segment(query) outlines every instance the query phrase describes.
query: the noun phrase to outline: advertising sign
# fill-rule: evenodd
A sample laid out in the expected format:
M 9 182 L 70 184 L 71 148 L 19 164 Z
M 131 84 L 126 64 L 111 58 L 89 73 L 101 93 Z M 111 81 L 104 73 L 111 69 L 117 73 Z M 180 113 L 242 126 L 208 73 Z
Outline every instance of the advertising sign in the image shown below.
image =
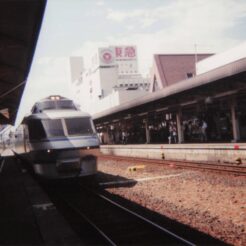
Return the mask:
M 136 48 L 135 46 L 116 46 L 115 49 L 115 59 L 118 60 L 135 60 L 137 59 L 137 55 Z
M 136 46 L 111 46 L 109 47 L 103 48 L 99 48 L 98 51 L 98 56 L 95 54 L 92 58 L 92 65 L 93 67 L 104 66 L 112 66 L 116 65 L 116 63 L 120 62 L 129 61 L 133 62 L 137 61 L 137 53 Z
M 103 66 L 111 66 L 115 64 L 115 57 L 114 50 L 111 48 L 101 48 L 100 50 L 99 48 L 99 53 L 100 65 Z

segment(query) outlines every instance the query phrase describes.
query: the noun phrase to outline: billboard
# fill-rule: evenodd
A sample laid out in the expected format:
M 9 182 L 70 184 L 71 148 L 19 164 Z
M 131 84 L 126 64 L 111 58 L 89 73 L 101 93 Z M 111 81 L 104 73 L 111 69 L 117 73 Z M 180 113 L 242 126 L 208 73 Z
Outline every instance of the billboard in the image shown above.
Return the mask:
M 108 67 L 113 66 L 120 62 L 129 61 L 133 62 L 137 61 L 137 53 L 136 46 L 109 46 L 111 47 L 99 48 L 98 50 L 98 54 L 95 54 L 92 58 L 92 66 L 93 68 L 97 68 L 99 66 L 104 66 Z

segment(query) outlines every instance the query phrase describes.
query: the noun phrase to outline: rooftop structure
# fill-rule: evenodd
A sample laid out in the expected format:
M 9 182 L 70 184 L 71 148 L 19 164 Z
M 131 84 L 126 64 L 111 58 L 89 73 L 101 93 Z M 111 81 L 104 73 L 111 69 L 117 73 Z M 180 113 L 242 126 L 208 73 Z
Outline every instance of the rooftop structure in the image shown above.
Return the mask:
M 152 66 L 151 79 L 150 92 L 154 92 L 181 81 L 195 76 L 196 72 L 195 65 L 197 61 L 200 61 L 212 55 L 213 54 L 158 54 L 154 56 L 153 67 Z

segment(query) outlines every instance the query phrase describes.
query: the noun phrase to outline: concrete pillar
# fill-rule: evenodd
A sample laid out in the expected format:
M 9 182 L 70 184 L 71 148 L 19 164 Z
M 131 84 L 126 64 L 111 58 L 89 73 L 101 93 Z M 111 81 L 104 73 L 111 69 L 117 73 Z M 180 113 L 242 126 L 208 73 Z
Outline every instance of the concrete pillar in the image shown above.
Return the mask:
M 239 130 L 238 121 L 236 114 L 236 101 L 234 97 L 231 102 L 231 117 L 232 125 L 233 137 L 232 142 L 236 142 L 240 140 L 240 134 Z
M 181 120 L 182 114 L 181 107 L 176 114 L 177 129 L 178 139 L 178 143 L 182 143 L 184 142 L 184 138 L 182 129 L 182 125 Z
M 145 121 L 145 125 L 146 139 L 146 143 L 149 144 L 150 142 L 150 133 L 148 125 L 148 120 Z

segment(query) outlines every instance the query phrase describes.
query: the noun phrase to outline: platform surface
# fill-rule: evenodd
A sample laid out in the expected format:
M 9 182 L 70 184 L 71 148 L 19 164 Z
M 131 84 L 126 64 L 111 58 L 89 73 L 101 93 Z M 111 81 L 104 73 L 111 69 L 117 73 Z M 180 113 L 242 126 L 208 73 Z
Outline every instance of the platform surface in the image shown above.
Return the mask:
M 114 145 L 101 145 L 100 148 L 101 153 L 107 155 L 125 156 L 138 158 L 157 159 L 162 159 L 169 160 L 202 162 L 219 163 L 226 163 L 233 164 L 237 165 L 239 159 L 241 165 L 246 165 L 246 143 L 188 143 L 186 144 L 136 144 Z
M 8 151 L 8 155 L 4 157 L 1 156 L 1 163 L 4 158 L 4 163 L 1 167 L 0 178 L 0 245 L 84 245 L 74 232 L 43 191 L 38 184 L 20 165 L 13 156 L 9 155 Z

